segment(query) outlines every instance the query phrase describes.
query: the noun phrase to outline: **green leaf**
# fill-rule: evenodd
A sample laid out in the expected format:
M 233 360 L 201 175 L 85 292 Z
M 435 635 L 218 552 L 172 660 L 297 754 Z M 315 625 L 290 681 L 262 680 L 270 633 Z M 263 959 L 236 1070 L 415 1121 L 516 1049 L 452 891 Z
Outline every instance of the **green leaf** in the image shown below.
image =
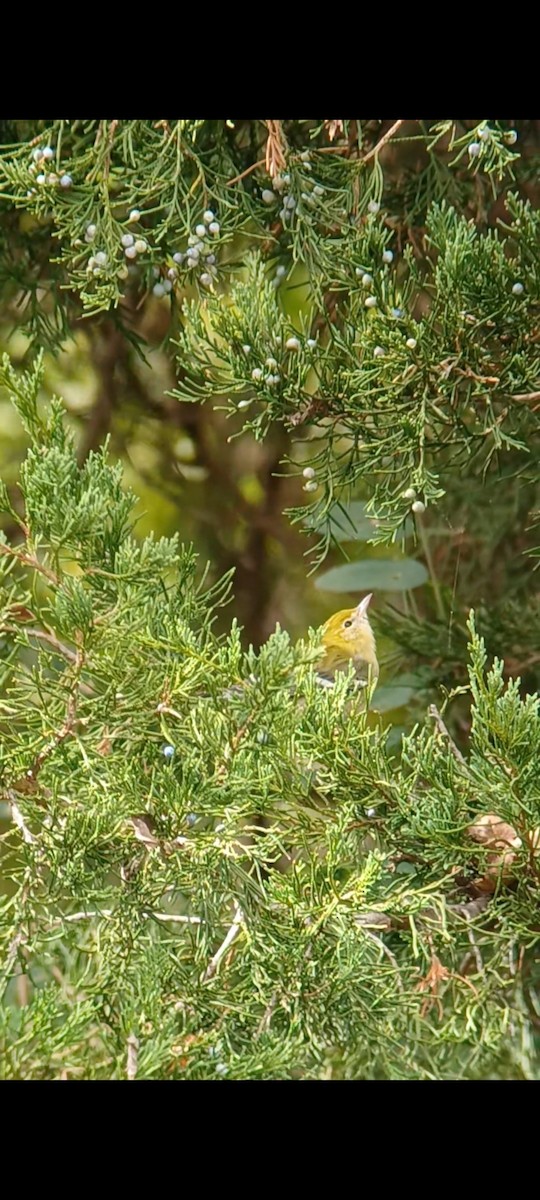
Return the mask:
M 319 577 L 315 583 L 316 589 L 334 592 L 354 592 L 370 590 L 391 591 L 402 591 L 420 586 L 428 580 L 428 573 L 423 564 L 415 560 L 406 558 L 393 560 L 373 559 L 344 564 L 333 568 Z
M 401 686 L 382 686 L 377 688 L 372 702 L 371 707 L 374 711 L 381 713 L 400 708 L 406 705 L 410 700 L 414 693 L 412 688 Z

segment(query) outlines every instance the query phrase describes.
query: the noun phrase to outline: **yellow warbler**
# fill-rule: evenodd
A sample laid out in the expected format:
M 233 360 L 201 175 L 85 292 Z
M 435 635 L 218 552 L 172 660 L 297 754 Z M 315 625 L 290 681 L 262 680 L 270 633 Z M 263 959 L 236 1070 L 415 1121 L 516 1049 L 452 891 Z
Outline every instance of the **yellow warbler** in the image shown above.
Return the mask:
M 350 662 L 353 664 L 358 682 L 364 685 L 368 683 L 376 683 L 379 672 L 374 635 L 366 612 L 373 595 L 369 594 L 362 599 L 356 608 L 341 610 L 330 617 L 323 627 L 322 640 L 325 647 L 325 654 L 317 669 L 320 677 L 326 682 L 333 682 L 337 670 L 346 670 Z

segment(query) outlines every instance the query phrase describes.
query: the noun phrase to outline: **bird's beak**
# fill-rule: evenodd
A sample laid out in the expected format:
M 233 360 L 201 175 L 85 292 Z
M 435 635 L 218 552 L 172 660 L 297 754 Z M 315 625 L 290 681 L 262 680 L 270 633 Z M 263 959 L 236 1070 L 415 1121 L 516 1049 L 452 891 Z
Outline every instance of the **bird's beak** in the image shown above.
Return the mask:
M 357 607 L 356 611 L 357 617 L 363 617 L 366 613 L 372 598 L 372 593 L 371 593 L 364 597 Z

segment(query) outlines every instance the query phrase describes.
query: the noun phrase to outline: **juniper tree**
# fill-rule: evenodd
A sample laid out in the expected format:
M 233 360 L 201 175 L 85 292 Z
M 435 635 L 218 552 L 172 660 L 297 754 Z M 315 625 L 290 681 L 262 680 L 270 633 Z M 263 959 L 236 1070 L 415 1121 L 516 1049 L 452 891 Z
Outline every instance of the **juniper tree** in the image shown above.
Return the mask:
M 8 1077 L 188 1077 L 444 1077 L 535 1073 L 527 1005 L 536 1019 L 531 980 L 535 962 L 540 724 L 537 697 L 520 698 L 517 682 L 504 686 L 500 661 L 486 674 L 483 644 L 470 620 L 472 735 L 467 759 L 456 749 L 437 710 L 405 740 L 400 760 L 388 750 L 387 732 L 349 692 L 345 675 L 333 692 L 316 685 L 317 633 L 295 646 L 279 628 L 258 653 L 243 651 L 235 624 L 225 638 L 212 633 L 212 612 L 226 599 L 229 580 L 210 591 L 195 580 L 193 552 L 170 539 L 135 541 L 129 526 L 133 497 L 121 489 L 120 473 L 100 450 L 80 469 L 57 401 L 43 417 L 37 408 L 39 373 L 17 377 L 5 361 L 2 374 L 32 441 L 19 478 L 24 512 L 11 511 L 23 534 L 16 546 L 2 542 L 3 727 L 2 780 L 13 823 L 4 839 L 4 862 L 14 887 L 2 906 L 3 979 L 2 1074 Z M 482 825 L 486 813 L 495 813 L 496 827 Z
M 156 330 L 175 359 L 179 419 L 187 428 L 186 401 L 216 402 L 230 414 L 232 429 L 275 441 L 259 483 L 268 500 L 246 502 L 223 453 L 221 428 L 213 446 L 211 407 L 190 428 L 199 461 L 239 513 L 259 522 L 252 568 L 245 582 L 259 611 L 275 583 L 260 547 L 282 497 L 295 523 L 317 538 L 309 562 L 320 567 L 326 551 L 359 532 L 347 518 L 351 495 L 367 503 L 368 535 L 427 561 L 431 585 L 419 597 L 424 622 L 411 628 L 401 602 L 390 620 L 405 662 L 417 671 L 436 650 L 444 682 L 464 680 L 467 605 L 488 603 L 493 652 L 505 652 L 535 687 L 539 676 L 526 639 L 538 616 L 526 562 L 513 568 L 510 590 L 498 561 L 535 543 L 528 529 L 538 503 L 536 462 L 537 394 L 538 215 L 536 209 L 537 128 L 533 122 L 491 122 L 262 121 L 15 122 L 5 127 L 0 162 L 1 230 L 0 258 L 4 305 L 35 343 L 58 349 L 76 326 L 96 330 L 103 317 L 112 359 L 102 392 L 123 391 L 131 411 L 141 389 L 136 374 L 109 379 L 123 341 L 144 353 L 145 313 L 160 309 Z M 160 481 L 178 501 L 179 481 L 173 441 L 159 438 Z M 232 530 L 227 555 L 215 537 L 212 554 L 247 570 Z M 359 569 L 333 582 L 343 590 L 363 587 L 365 573 Z M 393 566 L 380 566 L 375 586 L 396 588 Z M 298 543 L 283 538 L 282 571 L 291 555 L 301 553 Z M 267 627 L 243 604 L 253 635 Z M 406 566 L 400 581 L 418 586 L 421 579 Z M 98 434 L 115 417 L 106 411 L 95 423 Z M 152 399 L 140 398 L 145 422 Z M 512 593 L 519 603 L 519 637 Z M 292 486 L 279 486 L 280 469 Z
M 390 633 L 387 676 L 407 665 L 416 673 L 397 678 L 409 706 L 408 733 L 396 737 L 352 692 L 345 676 L 331 693 L 316 683 L 317 631 L 295 643 L 279 629 L 256 651 L 237 628 L 215 633 L 232 580 L 202 574 L 192 550 L 171 539 L 136 539 L 131 497 L 104 448 L 78 458 L 57 399 L 43 406 L 39 365 L 20 375 L 5 362 L 1 378 L 21 417 L 29 445 L 18 488 L 3 489 L 11 539 L 3 544 L 3 784 L 12 820 L 3 842 L 14 887 L 4 905 L 4 1075 L 18 1076 L 377 1077 L 535 1076 L 538 797 L 538 701 L 538 602 L 533 573 L 538 482 L 538 218 L 532 181 L 537 164 L 535 127 L 504 122 L 323 122 L 142 122 L 19 122 L 5 130 L 0 169 L 3 305 L 28 332 L 30 356 L 40 344 L 55 353 L 79 323 L 114 322 L 115 338 L 144 354 L 142 313 L 158 304 L 169 314 L 165 343 L 177 366 L 173 397 L 182 405 L 225 408 L 234 431 L 264 442 L 281 429 L 281 471 L 297 483 L 289 518 L 304 531 L 319 585 L 332 592 L 393 591 L 398 602 L 379 607 L 379 632 Z M 356 555 L 368 542 L 381 548 L 370 559 Z M 338 566 L 320 571 L 328 551 Z M 354 559 L 339 565 L 338 548 Z

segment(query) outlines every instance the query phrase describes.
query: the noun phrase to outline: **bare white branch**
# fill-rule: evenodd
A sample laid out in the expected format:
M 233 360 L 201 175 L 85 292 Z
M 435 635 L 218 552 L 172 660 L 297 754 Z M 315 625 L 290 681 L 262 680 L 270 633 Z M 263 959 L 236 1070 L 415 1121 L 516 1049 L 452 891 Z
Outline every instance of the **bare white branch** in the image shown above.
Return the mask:
M 224 940 L 212 958 L 203 976 L 203 982 L 209 980 L 215 973 L 220 962 L 241 931 L 242 925 L 244 918 L 243 913 L 239 905 L 235 902 L 235 910 L 233 922 L 230 927 Z
M 8 793 L 12 820 L 22 834 L 25 843 L 33 845 L 37 840 L 26 824 L 20 809 L 14 797 L 14 793 L 10 790 Z
M 132 1080 L 136 1079 L 138 1063 L 139 1040 L 132 1032 L 127 1039 L 127 1067 L 126 1071 L 128 1080 Z
M 55 919 L 54 924 L 61 925 L 64 921 L 69 922 L 74 922 L 88 919 L 99 918 L 108 918 L 112 916 L 114 911 L 113 909 L 104 909 L 100 911 L 84 910 L 69 914 L 64 917 Z M 167 913 L 159 913 L 143 911 L 142 915 L 146 918 L 151 918 L 173 923 L 192 924 L 196 925 L 201 924 L 201 917 Z

